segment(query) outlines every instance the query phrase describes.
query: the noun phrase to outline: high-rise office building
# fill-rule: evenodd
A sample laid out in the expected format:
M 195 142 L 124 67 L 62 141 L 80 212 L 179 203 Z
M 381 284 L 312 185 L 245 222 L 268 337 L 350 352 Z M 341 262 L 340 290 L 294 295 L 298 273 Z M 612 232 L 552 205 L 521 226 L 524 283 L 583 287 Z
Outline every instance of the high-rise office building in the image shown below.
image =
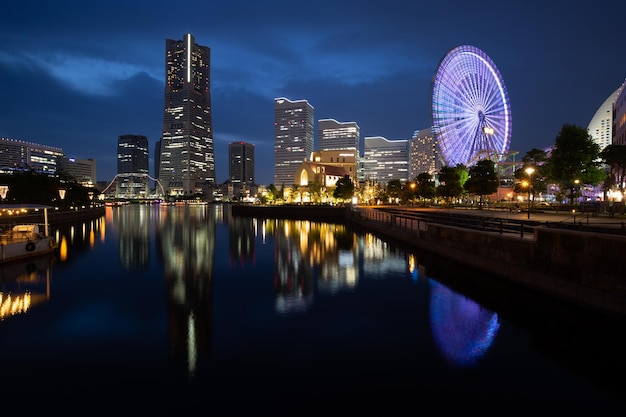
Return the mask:
M 365 177 L 366 181 L 377 182 L 384 186 L 392 179 L 398 179 L 402 181 L 407 181 L 409 173 L 409 140 L 389 140 L 383 137 L 364 137 L 364 163 Z
M 338 150 L 342 151 L 342 157 L 347 157 L 354 161 L 356 171 L 352 176 L 354 181 L 363 181 L 363 176 L 362 163 L 360 153 L 360 128 L 356 122 L 339 122 L 333 119 L 320 119 L 318 122 L 318 140 L 317 149 L 323 153 L 326 151 L 334 151 Z
M 137 197 L 147 197 L 149 190 L 149 156 L 148 137 L 141 135 L 122 135 L 118 137 L 117 169 L 118 173 L 116 188 L 116 194 L 119 196 L 136 198 Z
M 292 101 L 285 98 L 274 98 L 274 185 L 279 189 L 283 186 L 288 187 L 293 186 L 296 172 L 300 167 L 301 163 L 309 158 L 314 149 L 314 108 L 305 100 Z
M 164 100 L 163 135 L 161 139 L 161 155 L 158 177 L 166 195 L 187 196 L 206 192 L 215 185 L 215 162 L 212 123 L 212 115 L 210 85 L 210 48 L 196 44 L 192 34 L 185 34 L 182 40 L 166 39 L 166 78 Z
M 229 144 L 229 180 L 234 185 L 250 186 L 255 184 L 254 165 L 254 145 L 246 142 L 233 142 Z
M 409 179 L 412 180 L 422 173 L 428 173 L 432 175 L 436 174 L 441 168 L 444 165 L 436 142 L 432 134 L 432 128 L 426 128 L 414 132 L 412 139 L 409 140 L 410 158 Z

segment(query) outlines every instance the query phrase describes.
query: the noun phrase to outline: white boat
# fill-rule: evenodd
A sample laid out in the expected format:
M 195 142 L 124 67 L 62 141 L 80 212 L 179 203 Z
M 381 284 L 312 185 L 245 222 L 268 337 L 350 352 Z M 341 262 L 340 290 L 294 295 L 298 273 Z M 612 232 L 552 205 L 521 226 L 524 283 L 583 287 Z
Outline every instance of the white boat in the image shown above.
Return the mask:
M 37 205 L 0 205 L 0 211 L 17 213 L 21 211 L 31 212 L 32 211 L 36 212 L 43 211 L 43 223 L 20 222 L 20 218 L 27 215 L 15 214 L 16 223 L 5 224 L 0 226 L 1 231 L 0 236 L 0 263 L 26 259 L 46 254 L 52 253 L 56 246 L 55 239 L 49 234 L 48 215 L 48 211 L 49 206 Z

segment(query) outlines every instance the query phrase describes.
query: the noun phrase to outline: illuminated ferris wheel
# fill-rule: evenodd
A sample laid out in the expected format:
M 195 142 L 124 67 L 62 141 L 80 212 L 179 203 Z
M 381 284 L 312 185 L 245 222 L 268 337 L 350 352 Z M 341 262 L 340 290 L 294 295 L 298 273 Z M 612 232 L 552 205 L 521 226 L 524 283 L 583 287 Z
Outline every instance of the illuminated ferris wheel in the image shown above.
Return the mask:
M 470 45 L 463 45 L 450 50 L 441 61 L 433 80 L 432 97 L 433 132 L 436 139 L 443 159 L 448 166 L 464 165 L 471 166 L 483 155 L 496 155 L 496 163 L 508 152 L 511 134 L 511 113 L 508 95 L 504 82 L 495 64 L 482 50 Z

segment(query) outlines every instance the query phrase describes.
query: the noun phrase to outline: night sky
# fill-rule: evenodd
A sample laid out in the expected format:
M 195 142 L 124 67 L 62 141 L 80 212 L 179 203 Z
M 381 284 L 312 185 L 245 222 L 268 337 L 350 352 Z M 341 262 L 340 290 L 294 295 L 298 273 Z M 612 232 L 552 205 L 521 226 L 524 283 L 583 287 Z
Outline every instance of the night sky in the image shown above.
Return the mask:
M 116 156 L 118 135 L 130 134 L 147 135 L 151 151 L 150 172 L 153 176 L 152 148 L 161 135 L 165 65 L 165 39 L 179 40 L 191 32 L 198 44 L 211 48 L 211 85 L 217 182 L 227 180 L 228 142 L 245 141 L 255 145 L 257 184 L 273 182 L 273 99 L 308 100 L 315 110 L 315 121 L 325 118 L 357 122 L 362 136 L 383 136 L 389 139 L 409 139 L 415 130 L 431 127 L 431 82 L 440 62 L 449 50 L 460 45 L 472 45 L 484 51 L 495 63 L 509 92 L 512 118 L 511 150 L 521 152 L 551 146 L 563 124 L 570 123 L 586 128 L 599 107 L 626 80 L 626 55 L 623 45 L 623 2 L 613 1 L 558 3 L 542 1 L 464 1 L 430 2 L 389 0 L 384 2 L 327 0 L 306 2 L 233 0 L 172 2 L 124 0 L 80 1 L 4 2 L 0 14 L 0 136 L 59 147 L 71 158 L 96 158 L 98 181 L 111 181 L 117 172 Z

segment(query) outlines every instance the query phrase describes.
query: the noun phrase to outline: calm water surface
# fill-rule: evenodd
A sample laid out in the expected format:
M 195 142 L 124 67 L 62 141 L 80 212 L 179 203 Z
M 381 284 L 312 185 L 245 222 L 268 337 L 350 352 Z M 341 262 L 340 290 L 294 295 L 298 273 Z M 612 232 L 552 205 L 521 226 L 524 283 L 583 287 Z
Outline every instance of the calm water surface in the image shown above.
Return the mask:
M 208 415 L 239 415 L 245 413 L 297 415 L 343 412 L 428 415 L 456 410 L 489 415 L 525 415 L 553 411 L 562 415 L 626 416 L 626 325 L 555 303 L 436 257 L 393 244 L 371 234 L 339 225 L 313 222 L 232 218 L 226 205 L 170 206 L 130 205 L 107 209 L 105 218 L 54 230 L 61 247 L 52 258 L 2 267 L 1 392 L 5 401 L 23 411 L 53 411 L 79 415 L 175 415 L 179 412 L 196 411 Z M 30 296 L 30 306 L 21 313 L 16 302 L 24 293 Z

